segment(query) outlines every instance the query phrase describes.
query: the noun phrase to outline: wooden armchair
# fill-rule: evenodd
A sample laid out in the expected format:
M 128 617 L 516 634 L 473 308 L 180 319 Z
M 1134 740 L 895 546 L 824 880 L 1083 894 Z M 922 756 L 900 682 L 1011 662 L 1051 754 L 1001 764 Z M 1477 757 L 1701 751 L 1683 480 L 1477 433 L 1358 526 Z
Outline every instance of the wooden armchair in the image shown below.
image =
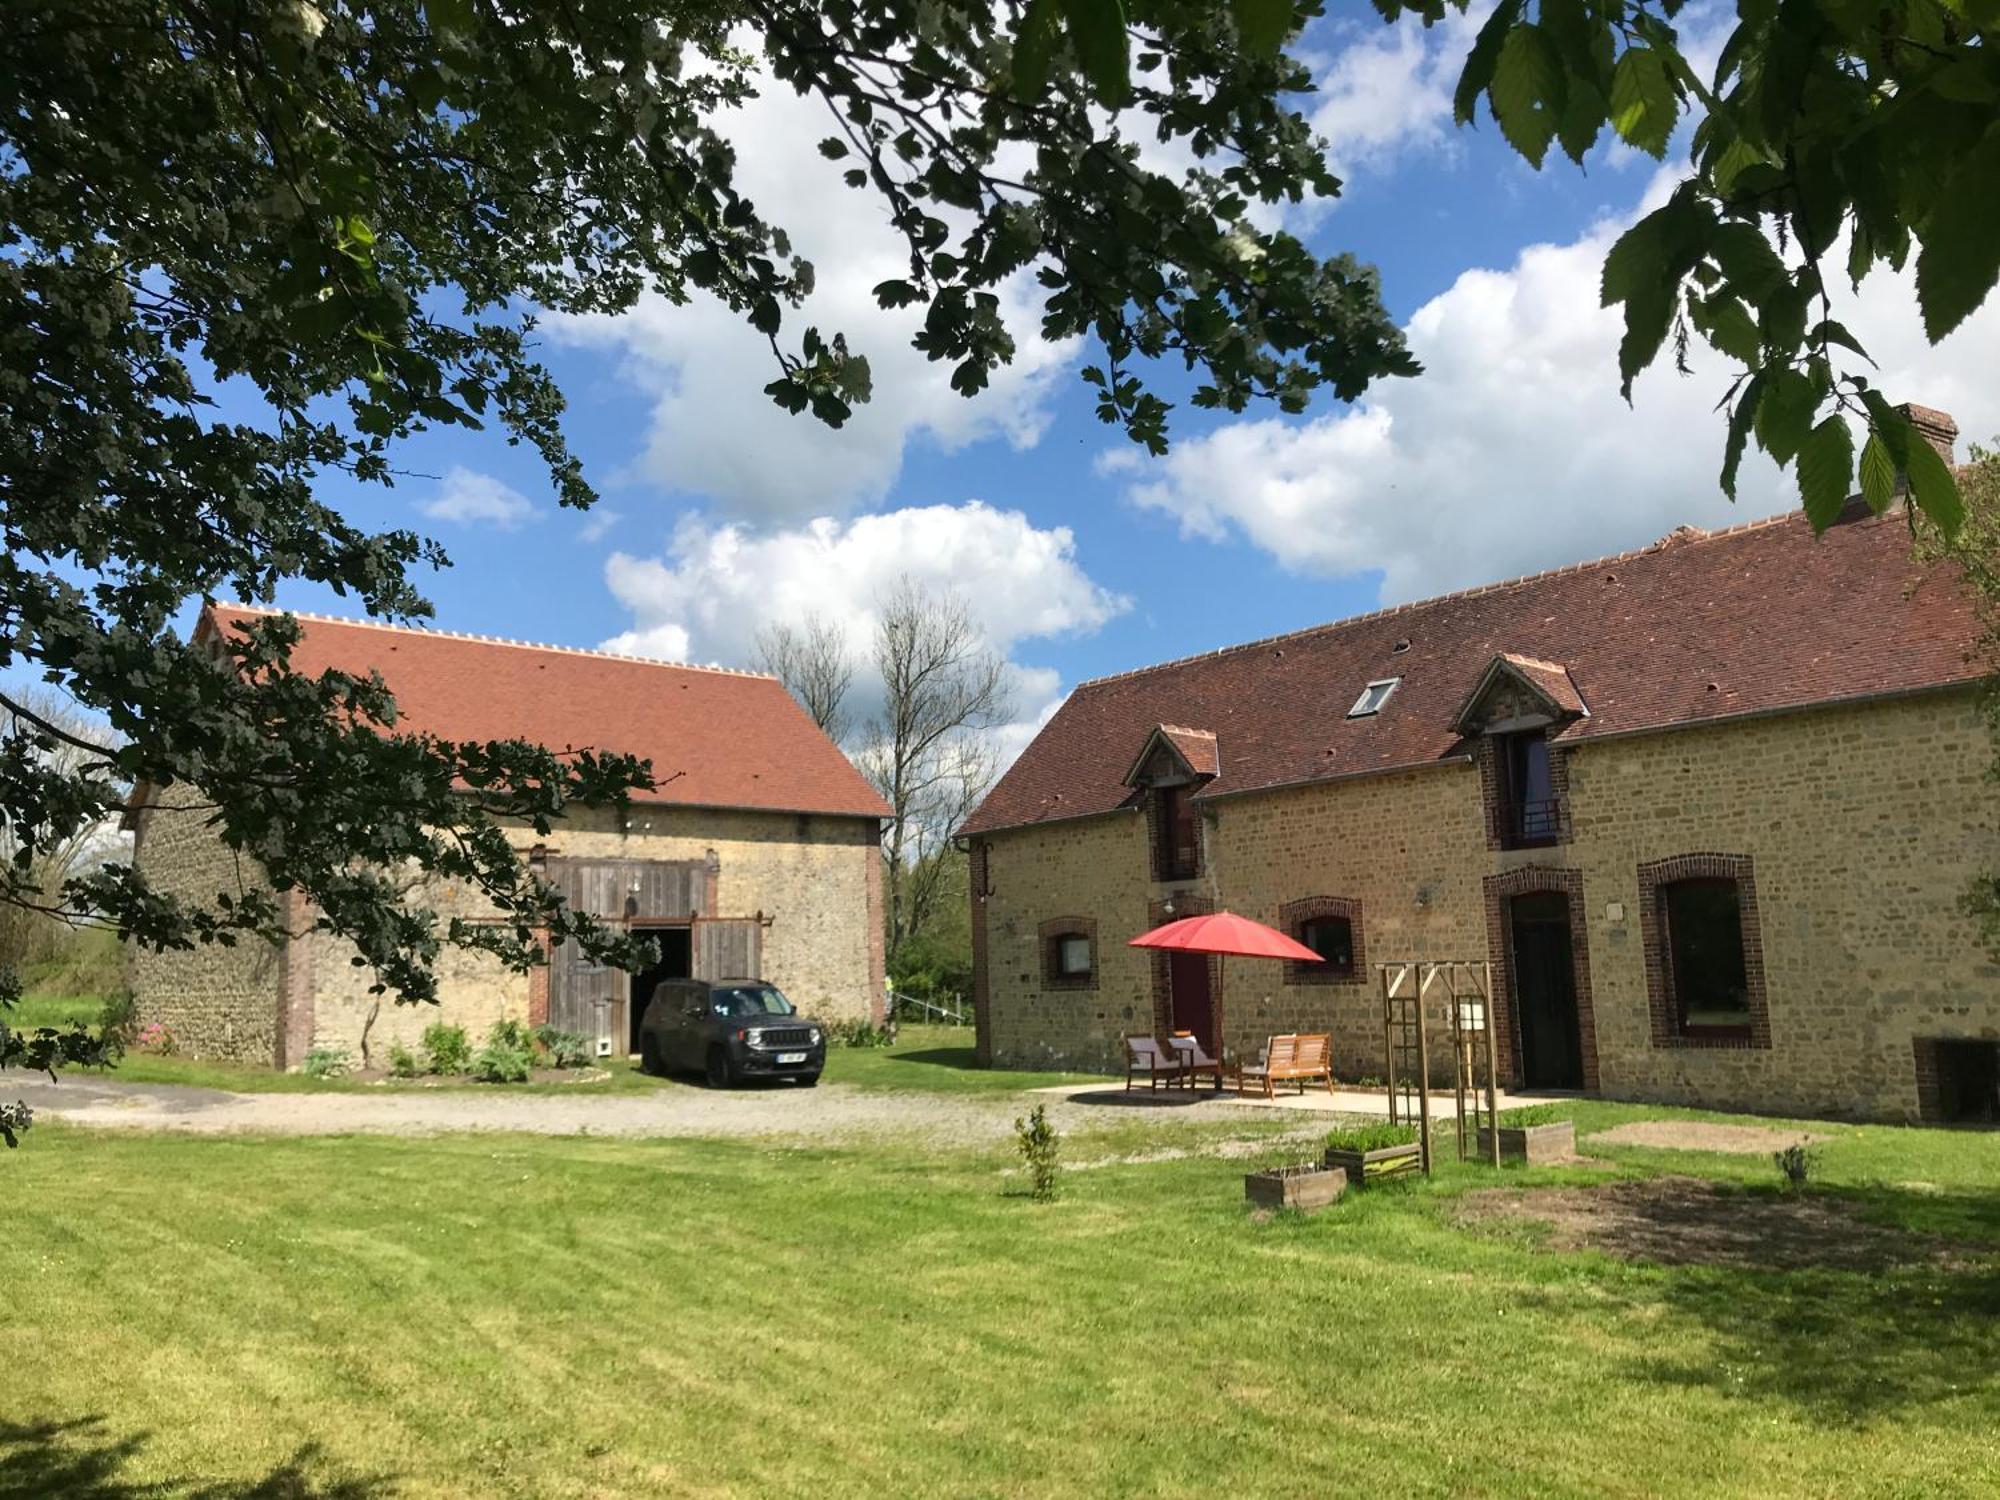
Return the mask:
M 1197 1077 L 1206 1076 L 1214 1079 L 1216 1091 L 1220 1092 L 1223 1086 L 1223 1063 L 1206 1053 L 1197 1037 L 1191 1031 L 1176 1031 L 1167 1040 L 1179 1057 L 1183 1072 L 1183 1078 L 1191 1088 Z
M 1157 1088 L 1163 1083 L 1171 1087 L 1182 1075 L 1183 1066 L 1179 1055 L 1151 1035 L 1127 1035 L 1125 1039 L 1127 1055 L 1126 1091 L 1130 1090 L 1136 1078 L 1146 1078 L 1150 1088 Z

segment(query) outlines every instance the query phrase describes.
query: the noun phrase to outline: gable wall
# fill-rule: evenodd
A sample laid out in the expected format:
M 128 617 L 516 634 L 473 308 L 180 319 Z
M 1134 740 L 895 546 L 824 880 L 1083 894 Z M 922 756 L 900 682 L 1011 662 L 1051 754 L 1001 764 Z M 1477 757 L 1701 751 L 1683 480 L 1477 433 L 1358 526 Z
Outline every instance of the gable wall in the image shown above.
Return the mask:
M 1404 957 L 1489 957 L 1505 970 L 1504 899 L 1517 890 L 1559 888 L 1572 892 L 1585 962 L 1596 1088 L 1608 1096 L 1746 1109 L 1908 1118 L 1917 1114 L 1915 1040 L 1928 1036 L 2000 1037 L 2000 970 L 1957 905 L 1971 874 L 2000 862 L 1990 745 L 1970 694 L 1963 691 L 1593 743 L 1562 751 L 1569 795 L 1569 838 L 1550 849 L 1490 848 L 1478 769 L 1462 764 L 1219 800 L 1204 818 L 1204 877 L 1190 886 L 1221 906 L 1278 926 L 1284 904 L 1316 895 L 1359 900 L 1366 971 L 1360 984 L 1288 985 L 1284 965 L 1243 959 L 1227 964 L 1223 1003 L 1225 1047 L 1244 1056 L 1277 1031 L 1333 1030 L 1340 1074 L 1379 1077 L 1384 1067 L 1376 963 Z M 1150 1029 L 1151 966 L 1123 942 L 1148 926 L 1149 904 L 1171 890 L 1149 883 L 1143 818 L 1117 814 L 989 835 L 987 1023 L 999 1065 L 1122 1068 L 1121 1031 Z M 1640 911 L 1639 864 L 1689 854 L 1747 856 L 1753 863 L 1771 1036 L 1769 1049 L 1667 1047 L 1654 1040 Z M 1038 923 L 1060 914 L 1097 920 L 1102 979 L 1094 992 L 1045 991 L 1031 946 Z M 1442 1008 L 1432 1018 L 1434 1072 L 1448 1067 Z

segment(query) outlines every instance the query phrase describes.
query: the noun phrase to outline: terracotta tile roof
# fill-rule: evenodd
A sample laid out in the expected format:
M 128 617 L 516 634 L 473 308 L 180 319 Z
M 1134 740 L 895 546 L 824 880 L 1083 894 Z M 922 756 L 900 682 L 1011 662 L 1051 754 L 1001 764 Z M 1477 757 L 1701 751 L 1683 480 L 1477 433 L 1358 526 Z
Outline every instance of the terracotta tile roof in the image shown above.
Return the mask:
M 1562 730 L 1562 740 L 1576 741 L 1966 683 L 1982 675 L 1969 654 L 1979 634 L 1970 599 L 1954 570 L 1923 571 L 1913 560 L 1905 517 L 1875 517 L 1856 507 L 1819 539 L 1796 513 L 1708 534 L 1686 528 L 1647 548 L 1082 684 L 1011 767 L 961 831 L 974 833 L 1114 810 L 1131 797 L 1121 778 L 1146 735 L 1161 724 L 1199 723 L 1217 734 L 1220 771 L 1200 798 L 1435 763 L 1469 751 L 1454 727 L 1456 713 L 1495 656 L 1506 652 L 1563 677 L 1590 712 Z M 1345 714 L 1364 684 L 1391 676 L 1403 680 L 1377 715 L 1350 719 Z
M 1559 715 L 1579 715 L 1589 712 L 1566 668 L 1561 664 L 1509 652 L 1495 654 L 1452 722 L 1463 730 L 1495 676 L 1507 673 L 1527 684 Z
M 333 667 L 353 673 L 378 670 L 395 694 L 403 715 L 397 727 L 456 740 L 525 739 L 558 749 L 591 749 L 647 756 L 662 787 L 634 799 L 665 804 L 761 809 L 880 818 L 890 813 L 883 801 L 775 678 L 758 674 L 659 662 L 605 653 L 300 614 L 302 637 L 292 656 L 294 669 L 311 674 Z M 222 604 L 204 611 L 201 630 L 227 626 L 266 612 Z

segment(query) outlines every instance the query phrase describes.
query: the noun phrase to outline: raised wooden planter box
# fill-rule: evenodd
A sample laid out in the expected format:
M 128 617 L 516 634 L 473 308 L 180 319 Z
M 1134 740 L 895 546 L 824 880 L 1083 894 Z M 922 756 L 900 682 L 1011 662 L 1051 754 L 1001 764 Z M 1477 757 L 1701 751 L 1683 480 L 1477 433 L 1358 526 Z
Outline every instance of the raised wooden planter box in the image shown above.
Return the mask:
M 1292 1208 L 1305 1212 L 1315 1211 L 1336 1201 L 1346 1189 L 1348 1178 L 1344 1171 L 1308 1163 L 1245 1174 L 1245 1197 L 1254 1206 L 1267 1209 Z
M 1415 1172 L 1421 1167 L 1420 1144 L 1414 1141 L 1406 1144 L 1381 1148 L 1364 1152 L 1332 1148 L 1326 1148 L 1323 1157 L 1324 1168 L 1344 1170 L 1348 1180 L 1358 1186 L 1365 1186 L 1390 1178 Z
M 1539 1125 L 1520 1127 L 1500 1126 L 1499 1131 L 1500 1156 L 1503 1161 L 1513 1161 L 1532 1166 L 1568 1161 L 1575 1156 L 1574 1124 L 1568 1120 Z M 1478 1151 L 1482 1160 L 1490 1157 L 1492 1133 L 1490 1128 L 1482 1127 L 1479 1131 Z

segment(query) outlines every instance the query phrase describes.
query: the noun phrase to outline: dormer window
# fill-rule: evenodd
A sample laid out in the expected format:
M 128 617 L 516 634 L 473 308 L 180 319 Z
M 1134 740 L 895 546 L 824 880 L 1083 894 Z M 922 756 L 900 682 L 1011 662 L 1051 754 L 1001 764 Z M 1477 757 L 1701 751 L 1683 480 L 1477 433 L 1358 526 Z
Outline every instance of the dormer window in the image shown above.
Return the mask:
M 1369 716 L 1379 713 L 1401 681 L 1400 677 L 1373 681 L 1367 684 L 1348 712 L 1347 717 L 1353 718 Z
M 1153 820 L 1155 877 L 1158 881 L 1176 881 L 1193 879 L 1200 873 L 1197 819 L 1192 800 L 1193 787 L 1185 784 L 1158 787 L 1153 794 L 1156 800 Z
M 1536 729 L 1495 737 L 1502 796 L 1497 810 L 1501 845 L 1506 848 L 1538 847 L 1558 842 L 1561 832 L 1561 805 L 1553 780 L 1548 742 L 1544 730 Z

